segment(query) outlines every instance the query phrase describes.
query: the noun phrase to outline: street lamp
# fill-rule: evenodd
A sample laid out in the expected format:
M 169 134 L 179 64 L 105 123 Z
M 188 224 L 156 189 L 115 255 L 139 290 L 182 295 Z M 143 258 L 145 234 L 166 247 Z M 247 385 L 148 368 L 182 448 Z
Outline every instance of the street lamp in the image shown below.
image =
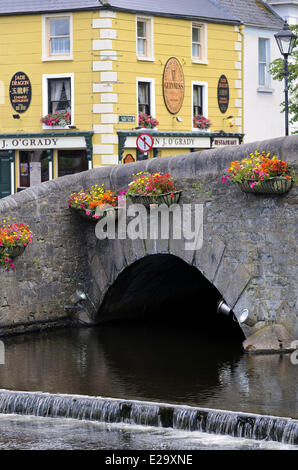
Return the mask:
M 287 137 L 289 135 L 288 112 L 288 78 L 289 74 L 288 67 L 288 56 L 291 55 L 293 49 L 297 38 L 295 34 L 291 31 L 287 22 L 285 21 L 283 29 L 274 35 L 278 45 L 280 51 L 284 58 L 284 65 L 285 87 L 285 133 Z

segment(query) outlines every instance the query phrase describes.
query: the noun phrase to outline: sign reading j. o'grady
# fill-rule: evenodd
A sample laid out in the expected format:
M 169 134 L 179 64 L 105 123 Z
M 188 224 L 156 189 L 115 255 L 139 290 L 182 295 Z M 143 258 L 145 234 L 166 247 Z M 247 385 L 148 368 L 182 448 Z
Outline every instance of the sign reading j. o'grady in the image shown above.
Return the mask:
M 21 72 L 17 72 L 12 78 L 10 83 L 9 92 L 11 104 L 14 109 L 17 113 L 23 113 L 29 108 L 31 100 L 32 92 L 31 84 L 29 77 L 25 73 Z

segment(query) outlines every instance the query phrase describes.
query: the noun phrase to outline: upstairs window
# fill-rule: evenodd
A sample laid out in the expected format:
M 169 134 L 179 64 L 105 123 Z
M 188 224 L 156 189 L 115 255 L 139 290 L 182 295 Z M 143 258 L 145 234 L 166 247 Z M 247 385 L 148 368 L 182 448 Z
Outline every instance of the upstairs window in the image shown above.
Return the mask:
M 193 116 L 202 115 L 203 113 L 203 87 L 199 85 L 193 85 Z
M 65 126 L 64 120 L 67 118 L 67 125 L 74 125 L 74 74 L 50 74 L 48 75 L 43 75 L 43 118 L 49 114 L 53 114 L 58 113 L 59 115 L 68 113 L 71 115 L 58 117 L 62 119 L 62 123 L 57 122 L 54 126 Z M 43 124 L 44 128 L 48 128 L 49 125 L 46 120 Z
M 269 71 L 270 55 L 270 39 L 259 38 L 258 45 L 258 77 L 259 87 L 270 88 L 270 75 Z
M 43 17 L 43 60 L 64 60 L 72 58 L 72 16 L 71 15 L 67 16 L 53 16 Z
M 65 112 L 71 112 L 71 78 L 60 78 L 58 79 L 48 79 L 48 113 Z
M 49 47 L 50 55 L 61 54 L 70 54 L 70 21 L 67 17 L 65 18 L 55 18 L 49 19 Z
M 146 18 L 137 18 L 137 55 L 139 59 L 152 59 L 153 53 L 153 41 L 152 37 L 153 29 L 152 19 Z
M 138 82 L 138 111 L 139 115 L 140 113 L 150 115 L 151 113 L 150 98 L 150 82 Z
M 207 60 L 206 45 L 206 25 L 193 23 L 192 26 L 192 33 L 191 54 L 193 62 L 206 62 Z
M 208 82 L 202 82 L 192 81 L 192 118 L 202 115 L 208 119 Z M 196 127 L 192 119 L 192 127 L 196 129 Z

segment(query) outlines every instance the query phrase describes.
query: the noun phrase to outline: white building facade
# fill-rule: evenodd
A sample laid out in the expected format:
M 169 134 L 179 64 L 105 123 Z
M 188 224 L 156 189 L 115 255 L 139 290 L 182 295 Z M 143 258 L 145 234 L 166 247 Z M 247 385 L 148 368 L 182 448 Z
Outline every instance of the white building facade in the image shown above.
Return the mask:
M 297 25 L 298 23 L 298 0 L 268 0 L 268 2 L 273 9 L 282 17 L 287 21 L 289 25 Z
M 266 2 L 251 0 L 217 0 L 223 7 L 227 9 L 244 24 L 240 27 L 239 40 L 242 46 L 238 45 L 239 57 L 243 62 L 242 92 L 243 106 L 243 121 L 244 143 L 285 136 L 285 120 L 280 104 L 284 98 L 284 84 L 273 80 L 269 72 L 269 63 L 280 57 L 280 53 L 274 35 L 278 31 L 283 28 L 283 20 Z
M 284 136 L 285 130 L 285 118 L 280 105 L 284 97 L 284 86 L 282 82 L 274 81 L 269 72 L 269 63 L 281 56 L 274 36 L 275 30 L 263 28 L 258 28 L 246 26 L 244 29 L 244 75 L 243 79 L 244 97 L 244 122 L 245 142 L 249 142 L 257 140 L 264 140 L 277 137 Z

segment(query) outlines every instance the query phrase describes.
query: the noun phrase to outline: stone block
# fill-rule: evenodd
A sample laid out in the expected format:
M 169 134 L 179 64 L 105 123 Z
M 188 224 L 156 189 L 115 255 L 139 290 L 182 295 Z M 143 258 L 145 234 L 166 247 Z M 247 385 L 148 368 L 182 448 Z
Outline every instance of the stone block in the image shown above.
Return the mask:
M 289 352 L 295 349 L 292 344 L 294 338 L 284 326 L 279 324 L 270 325 L 263 328 L 259 329 L 252 335 L 243 342 L 243 346 L 245 351 L 249 353 L 257 354 L 264 353 L 274 353 Z
M 215 275 L 221 262 L 224 253 L 225 247 L 225 243 L 215 236 L 212 241 L 204 240 L 203 245 L 201 249 L 196 251 L 194 261 L 193 263 L 195 267 L 197 267 L 208 280 L 213 283 Z
M 225 300 L 230 307 L 233 308 L 237 301 L 248 284 L 251 278 L 250 274 L 242 263 L 240 262 L 233 273 L 232 278 L 227 287 L 225 296 Z

